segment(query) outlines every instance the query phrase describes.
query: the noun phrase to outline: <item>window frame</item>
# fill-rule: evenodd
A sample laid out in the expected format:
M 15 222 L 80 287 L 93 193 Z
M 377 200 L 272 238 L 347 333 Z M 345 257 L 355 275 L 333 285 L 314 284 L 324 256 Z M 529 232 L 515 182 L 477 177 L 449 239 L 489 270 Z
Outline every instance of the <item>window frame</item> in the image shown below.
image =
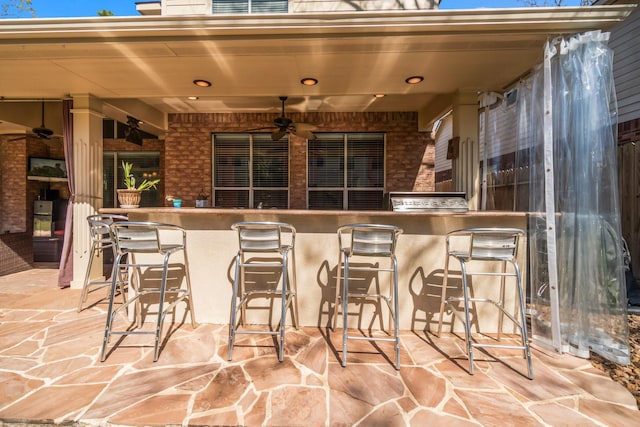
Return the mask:
M 212 191 L 212 207 L 225 207 L 217 204 L 217 191 L 235 191 L 239 192 L 246 191 L 248 199 L 248 206 L 234 206 L 234 208 L 245 208 L 252 209 L 257 207 L 255 201 L 257 192 L 286 192 L 286 207 L 279 207 L 283 209 L 289 209 L 291 193 L 290 188 L 290 177 L 291 173 L 290 166 L 291 157 L 290 153 L 291 145 L 287 134 L 286 139 L 286 165 L 287 169 L 286 176 L 286 185 L 281 187 L 273 186 L 256 186 L 254 174 L 255 158 L 255 153 L 258 149 L 255 146 L 255 142 L 259 143 L 264 141 L 256 141 L 256 136 L 259 135 L 271 141 L 271 134 L 265 133 L 219 132 L 215 132 L 211 134 L 212 153 L 212 173 L 211 177 Z M 249 158 L 247 166 L 248 174 L 248 186 L 216 186 L 216 135 L 233 135 L 237 136 L 246 135 L 249 139 Z M 281 144 L 282 140 L 272 142 Z M 265 206 L 269 208 L 273 206 Z
M 328 132 L 323 134 L 343 135 L 342 159 L 343 163 L 341 168 L 342 176 L 342 186 L 336 187 L 328 187 L 324 186 L 312 187 L 309 185 L 310 181 L 311 167 L 310 144 L 307 144 L 307 154 L 306 165 L 307 169 L 306 196 L 306 208 L 311 210 L 311 194 L 314 192 L 342 192 L 342 198 L 342 211 L 357 210 L 349 208 L 349 198 L 350 192 L 358 192 L 375 191 L 380 193 L 380 198 L 381 202 L 379 206 L 369 208 L 368 210 L 384 210 L 383 199 L 386 187 L 387 147 L 387 138 L 385 132 Z M 380 135 L 382 139 L 382 186 L 371 187 L 367 186 L 349 186 L 349 166 L 350 162 L 349 153 L 349 135 Z M 320 136 L 324 133 L 316 133 L 316 136 Z M 335 210 L 330 208 L 326 208 L 326 210 Z M 321 208 L 312 208 L 316 210 Z

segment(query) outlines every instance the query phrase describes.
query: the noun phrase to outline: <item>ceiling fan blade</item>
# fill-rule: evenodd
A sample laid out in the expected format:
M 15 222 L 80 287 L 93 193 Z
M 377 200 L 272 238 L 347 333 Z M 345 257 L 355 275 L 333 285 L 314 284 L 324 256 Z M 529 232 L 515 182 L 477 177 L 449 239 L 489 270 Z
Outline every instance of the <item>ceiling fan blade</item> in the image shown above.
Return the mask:
M 271 136 L 272 140 L 275 141 L 279 140 L 286 134 L 286 130 L 279 129 L 281 130 L 274 131 Z
M 267 126 L 265 127 L 261 127 L 249 129 L 248 129 L 243 132 L 251 132 L 263 130 L 272 129 L 270 130 L 277 128 L 274 126 Z
M 305 123 L 297 123 L 292 125 L 290 128 L 291 133 L 299 137 L 307 139 L 312 140 L 316 138 L 312 131 L 317 129 L 317 126 Z
M 316 139 L 316 136 L 310 131 L 304 131 L 306 130 L 300 131 L 296 131 L 292 130 L 291 133 L 296 136 L 302 138 L 310 140 L 312 140 Z

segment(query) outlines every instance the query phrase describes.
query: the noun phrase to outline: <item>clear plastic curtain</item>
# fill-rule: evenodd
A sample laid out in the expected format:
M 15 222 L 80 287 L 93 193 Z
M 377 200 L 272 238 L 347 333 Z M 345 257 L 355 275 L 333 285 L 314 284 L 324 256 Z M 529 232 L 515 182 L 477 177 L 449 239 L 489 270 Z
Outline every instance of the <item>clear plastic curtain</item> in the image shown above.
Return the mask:
M 591 351 L 619 363 L 629 363 L 627 307 L 617 182 L 616 141 L 617 110 L 612 70 L 612 51 L 607 47 L 608 33 L 591 32 L 569 38 L 557 39 L 546 44 L 544 64 L 520 85 L 517 118 L 517 144 L 529 157 L 529 210 L 532 214 L 529 234 L 530 250 L 531 322 L 534 341 L 562 352 L 567 351 L 581 357 L 589 357 Z

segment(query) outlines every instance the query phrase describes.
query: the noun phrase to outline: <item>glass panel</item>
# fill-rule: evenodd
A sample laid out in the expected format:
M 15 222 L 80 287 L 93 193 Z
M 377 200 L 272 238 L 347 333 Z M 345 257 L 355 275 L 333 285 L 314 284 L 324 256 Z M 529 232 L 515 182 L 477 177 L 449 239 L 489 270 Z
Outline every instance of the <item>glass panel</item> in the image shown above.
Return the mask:
M 316 134 L 317 139 L 308 141 L 308 185 L 310 188 L 319 187 L 344 187 L 344 134 Z
M 288 139 L 284 138 L 278 141 L 272 141 L 270 135 L 253 135 L 254 142 L 253 147 L 253 187 L 288 187 Z
M 384 185 L 384 134 L 371 134 L 361 133 L 361 134 L 348 134 L 347 158 L 348 162 L 347 171 L 347 187 L 378 187 L 382 188 Z
M 288 209 L 288 190 L 254 190 L 254 201 L 253 206 L 257 208 L 259 207 L 264 208 L 271 208 Z
M 251 13 L 288 13 L 288 0 L 251 0 Z
M 343 191 L 330 191 L 314 190 L 308 192 L 308 199 L 309 209 L 326 210 L 343 210 Z
M 142 183 L 145 179 L 150 180 L 160 178 L 160 157 L 159 152 L 145 152 L 128 151 L 117 153 L 117 173 L 116 188 L 124 188 L 123 178 L 122 161 L 126 161 L 133 164 L 132 174 L 133 174 L 137 183 Z M 141 192 L 141 198 L 140 207 L 149 207 L 160 206 L 160 190 L 157 188 Z
M 249 11 L 249 0 L 213 0 L 212 5 L 212 14 L 247 14 Z
M 114 166 L 115 152 L 103 152 L 103 207 L 116 207 L 115 198 L 115 186 L 116 186 L 114 174 Z
M 245 134 L 216 134 L 214 137 L 214 185 L 217 187 L 246 187 L 250 186 L 249 175 L 250 145 L 249 135 Z
M 249 208 L 249 190 L 216 190 L 214 198 L 215 204 L 214 206 L 218 207 L 237 208 Z
M 383 190 L 378 191 L 376 190 L 371 191 L 359 190 L 350 190 L 348 193 L 348 210 L 383 210 Z

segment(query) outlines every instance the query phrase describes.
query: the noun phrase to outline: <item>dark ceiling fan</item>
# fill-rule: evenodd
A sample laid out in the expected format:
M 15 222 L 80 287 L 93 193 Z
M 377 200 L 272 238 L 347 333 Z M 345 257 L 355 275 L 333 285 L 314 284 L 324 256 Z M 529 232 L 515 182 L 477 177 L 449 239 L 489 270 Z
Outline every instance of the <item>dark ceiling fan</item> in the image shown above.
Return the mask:
M 39 138 L 44 139 L 48 139 L 52 136 L 54 132 L 50 129 L 45 126 L 44 121 L 44 101 L 42 101 L 41 106 L 41 126 L 32 128 L 32 132 Z
M 275 129 L 272 133 L 271 137 L 273 141 L 280 140 L 284 135 L 289 134 L 299 137 L 311 140 L 316 138 L 312 132 L 318 128 L 314 125 L 303 123 L 295 123 L 289 118 L 285 117 L 285 101 L 289 98 L 285 96 L 280 96 L 279 98 L 282 104 L 282 109 L 281 116 L 275 119 L 273 126 L 251 129 L 248 131 L 254 131 L 268 129 Z
M 54 137 L 54 132 L 50 129 L 45 126 L 44 119 L 45 114 L 44 113 L 44 109 L 45 101 L 43 100 L 41 104 L 41 125 L 37 127 L 32 128 L 31 133 L 33 135 L 40 139 L 50 140 L 53 135 Z M 10 141 L 13 141 L 23 139 L 23 137 L 18 137 L 20 138 L 15 138 Z

